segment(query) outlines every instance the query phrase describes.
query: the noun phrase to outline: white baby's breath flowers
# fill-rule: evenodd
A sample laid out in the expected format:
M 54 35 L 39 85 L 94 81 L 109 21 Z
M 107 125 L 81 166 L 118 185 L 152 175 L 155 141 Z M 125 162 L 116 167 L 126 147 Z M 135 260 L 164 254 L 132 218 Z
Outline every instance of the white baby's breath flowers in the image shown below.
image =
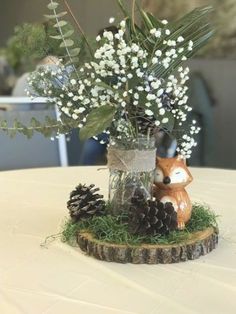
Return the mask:
M 111 24 L 113 24 L 115 22 L 115 18 L 114 17 L 110 17 L 109 22 Z
M 77 120 L 79 116 L 75 113 L 73 113 L 72 116 L 73 119 L 76 120 Z
M 162 51 L 161 50 L 157 50 L 156 49 L 155 54 L 157 57 L 161 57 L 162 55 Z
M 152 62 L 153 64 L 157 64 L 158 63 L 158 59 L 159 58 L 156 57 L 152 58 Z
M 160 38 L 162 34 L 161 30 L 159 29 L 157 30 L 156 30 L 155 34 L 154 34 L 156 38 Z
M 150 30 L 150 34 L 153 35 L 154 35 L 157 30 L 158 29 L 154 28 Z
M 167 118 L 163 118 L 162 121 L 163 124 L 165 124 L 169 122 L 169 119 Z
M 172 32 L 168 29 L 166 29 L 165 32 L 165 34 L 169 36 L 171 33 Z
M 184 41 L 184 37 L 183 36 L 179 36 L 177 39 L 177 43 L 178 42 L 180 43 Z
M 55 102 L 63 114 L 76 122 L 76 127 L 82 128 L 86 123 L 89 113 L 104 106 L 110 105 L 116 109 L 115 115 L 110 128 L 106 129 L 106 133 L 115 130 L 116 136 L 120 138 L 132 138 L 134 132 L 132 128 L 138 113 L 159 129 L 167 129 L 174 119 L 175 123 L 173 127 L 180 128 L 184 125 L 191 108 L 188 103 L 186 82 L 189 78 L 189 69 L 179 65 L 175 74 L 167 75 L 162 78 L 158 73 L 159 69 L 166 69 L 166 73 L 170 73 L 176 58 L 185 51 L 187 56 L 189 51 L 193 48 L 194 44 L 191 40 L 187 43 L 182 44 L 186 40 L 181 36 L 174 40 L 170 37 L 171 31 L 166 27 L 150 29 L 149 39 L 158 43 L 153 52 L 146 50 L 145 46 L 133 41 L 128 41 L 126 34 L 126 21 L 122 20 L 116 33 L 105 31 L 102 36 L 97 36 L 97 48 L 91 61 L 84 64 L 78 71 L 78 76 L 67 74 L 66 83 L 64 74 L 65 68 L 61 67 L 53 72 L 49 69 L 38 74 L 42 83 L 42 89 L 46 97 L 54 96 L 54 84 L 48 84 L 47 77 L 51 77 L 51 81 L 60 78 L 63 82 L 55 97 Z M 193 138 L 199 131 L 194 121 L 189 130 L 181 140 L 177 150 L 188 158 L 191 154 L 192 148 L 196 143 Z M 111 17 L 109 22 L 113 23 L 115 18 Z M 184 55 L 181 60 L 187 60 Z M 29 81 L 34 85 L 34 79 Z M 162 22 L 165 26 L 167 21 Z M 101 143 L 106 143 L 102 139 Z
M 193 50 L 193 42 L 191 39 L 188 44 L 188 50 L 191 51 Z
M 146 109 L 145 112 L 146 115 L 149 116 L 153 116 L 154 114 L 152 110 L 148 109 Z
M 163 108 L 162 107 L 159 111 L 160 116 L 163 116 L 165 113 L 165 109 Z
M 164 20 L 161 21 L 163 25 L 167 25 L 168 23 L 168 21 L 164 19 Z
M 122 28 L 123 30 L 126 28 L 126 24 L 125 20 L 122 20 L 120 23 L 121 30 Z
M 70 83 L 73 85 L 76 85 L 77 83 L 78 82 L 74 79 L 71 79 Z

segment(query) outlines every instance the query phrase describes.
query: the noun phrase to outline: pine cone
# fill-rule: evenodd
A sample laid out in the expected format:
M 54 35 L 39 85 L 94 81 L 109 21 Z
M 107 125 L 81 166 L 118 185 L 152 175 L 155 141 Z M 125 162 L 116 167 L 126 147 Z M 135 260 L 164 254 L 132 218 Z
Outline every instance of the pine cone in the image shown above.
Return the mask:
M 137 110 L 136 116 L 137 114 L 136 122 L 137 120 L 137 125 L 140 133 L 146 135 L 149 131 L 151 135 L 153 135 L 156 128 L 155 122 L 155 118 L 153 117 L 151 117 L 145 114 L 144 109 L 139 107 L 139 108 L 135 109 Z
M 162 99 L 162 101 L 161 102 L 165 110 L 170 111 L 175 108 L 175 102 L 173 98 L 173 95 L 169 93 L 164 92 L 161 97 Z
M 177 214 L 174 208 L 172 203 L 163 203 L 159 201 L 155 200 L 147 200 L 141 195 L 135 195 L 132 199 L 132 205 L 130 209 L 130 220 L 129 225 L 131 233 L 142 235 L 166 235 L 177 228 Z
M 67 203 L 67 208 L 69 209 L 71 218 L 75 222 L 77 222 L 82 219 L 86 219 L 91 217 L 95 215 L 100 215 L 104 214 L 105 208 L 105 201 L 103 200 L 103 196 L 98 194 L 99 188 L 93 188 L 96 186 L 92 184 L 92 185 L 88 186 L 84 185 L 80 184 L 72 191 L 70 195 L 70 199 Z
M 134 107 L 134 112 L 136 112 L 137 119 L 136 117 L 136 119 L 138 128 L 140 133 L 144 134 L 148 134 L 149 131 L 152 136 L 158 129 L 158 128 L 155 124 L 156 118 L 153 116 L 151 117 L 145 114 L 145 109 L 141 108 L 143 107 L 137 107 L 139 108 Z M 161 97 L 161 101 L 163 108 L 167 111 L 171 111 L 175 106 L 175 102 L 173 98 L 173 95 L 168 93 L 164 92 Z

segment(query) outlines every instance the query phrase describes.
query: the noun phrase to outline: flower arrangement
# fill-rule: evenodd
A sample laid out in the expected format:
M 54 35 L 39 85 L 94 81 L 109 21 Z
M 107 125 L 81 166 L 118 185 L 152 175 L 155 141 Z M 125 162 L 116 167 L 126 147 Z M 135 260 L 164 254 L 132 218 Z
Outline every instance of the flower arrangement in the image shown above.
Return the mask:
M 63 0 L 66 11 L 58 12 L 59 3 L 51 0 L 48 5 L 51 14 L 46 17 L 54 21 L 59 34 L 53 37 L 65 51 L 65 55 L 60 57 L 54 66 L 44 66 L 30 76 L 28 95 L 32 97 L 42 96 L 48 99 L 49 104 L 57 105 L 61 115 L 58 120 L 46 118 L 45 125 L 32 118 L 31 125 L 27 127 L 17 120 L 11 130 L 4 120 L 0 124 L 1 128 L 11 134 L 20 131 L 30 137 L 35 129 L 48 137 L 53 133 L 67 133 L 73 128 L 78 128 L 81 140 L 93 137 L 103 144 L 107 142 L 98 135 L 104 132 L 109 139 L 108 164 L 110 171 L 109 202 L 105 202 L 93 184 L 89 186 L 81 184 L 73 191 L 67 204 L 71 217 L 63 234 L 77 233 L 77 241 L 82 249 L 97 258 L 119 262 L 147 263 L 174 262 L 197 258 L 205 252 L 210 252 L 215 246 L 218 239 L 213 217 L 207 210 L 200 211 L 206 217 L 210 217 L 209 224 L 202 226 L 203 236 L 195 228 L 187 242 L 177 249 L 169 246 L 163 255 L 163 246 L 153 248 L 147 247 L 138 248 L 129 246 L 129 241 L 145 243 L 168 241 L 177 244 L 171 237 L 183 236 L 191 221 L 192 206 L 184 187 L 193 180 L 184 160 L 189 158 L 196 143 L 194 136 L 200 131 L 195 121 L 189 121 L 188 114 L 192 110 L 187 97 L 189 70 L 183 63 L 205 45 L 213 34 L 213 30 L 208 20 L 212 7 L 197 8 L 176 22 L 169 23 L 165 20 L 160 21 L 149 13 L 144 11 L 137 1 L 133 0 L 131 14 L 126 8 L 122 0 L 116 0 L 124 15 L 124 19 L 102 31 L 96 38 L 96 47 L 91 46 L 67 1 Z M 161 131 L 177 141 L 177 152 L 179 156 L 165 160 L 156 157 L 156 150 L 153 135 Z M 69 13 L 76 25 L 87 48 L 87 59 L 83 64 L 79 63 L 80 49 L 72 38 L 73 29 L 64 28 L 69 24 L 62 18 Z M 110 234 L 118 234 L 125 238 L 125 245 L 112 247 L 98 242 L 103 238 L 98 235 L 107 234 L 107 227 Z M 110 17 L 110 23 L 114 24 L 115 19 Z M 137 20 L 142 20 L 139 26 Z
M 213 8 L 205 7 L 196 9 L 176 22 L 169 24 L 166 20 L 160 21 L 152 15 L 144 10 L 133 0 L 131 15 L 121 0 L 116 0 L 125 17 L 110 32 L 109 28 L 96 38 L 96 48 L 91 47 L 88 40 L 74 16 L 67 1 L 63 1 L 67 10 L 63 12 L 58 11 L 59 3 L 50 0 L 48 6 L 51 14 L 46 17 L 55 23 L 55 27 L 58 31 L 58 36 L 51 36 L 59 42 L 65 53 L 52 71 L 50 67 L 42 67 L 39 71 L 32 74 L 29 80 L 30 89 L 27 94 L 32 97 L 43 96 L 47 98 L 49 102 L 58 106 L 61 114 L 59 121 L 47 118 L 44 124 L 32 118 L 31 126 L 24 126 L 18 121 L 10 128 L 5 121 L 0 121 L 0 127 L 11 135 L 19 131 L 30 137 L 35 129 L 46 136 L 50 136 L 54 133 L 66 133 L 74 127 L 79 127 L 81 140 L 94 137 L 103 132 L 109 134 L 111 138 L 130 140 L 129 144 L 143 134 L 147 136 L 161 130 L 177 140 L 178 146 L 177 151 L 187 158 L 191 157 L 192 148 L 197 145 L 193 136 L 200 131 L 194 120 L 185 127 L 191 107 L 188 103 L 187 88 L 186 83 L 189 78 L 189 69 L 182 64 L 204 45 L 212 35 L 213 31 L 208 19 Z M 88 61 L 78 68 L 78 57 L 80 53 L 80 47 L 75 47 L 75 42 L 71 37 L 75 30 L 68 28 L 68 24 L 64 19 L 65 14 L 70 14 L 74 20 L 87 47 L 89 54 Z M 137 24 L 137 13 L 141 19 L 141 25 Z M 110 18 L 110 23 L 114 24 L 114 18 Z

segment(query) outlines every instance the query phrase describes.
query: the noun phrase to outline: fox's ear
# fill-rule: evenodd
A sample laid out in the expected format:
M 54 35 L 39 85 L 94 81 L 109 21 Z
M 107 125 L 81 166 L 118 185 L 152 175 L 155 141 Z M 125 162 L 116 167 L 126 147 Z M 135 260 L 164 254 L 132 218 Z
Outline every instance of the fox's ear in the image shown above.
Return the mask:
M 162 158 L 158 156 L 156 156 L 156 162 L 157 164 L 161 162 Z

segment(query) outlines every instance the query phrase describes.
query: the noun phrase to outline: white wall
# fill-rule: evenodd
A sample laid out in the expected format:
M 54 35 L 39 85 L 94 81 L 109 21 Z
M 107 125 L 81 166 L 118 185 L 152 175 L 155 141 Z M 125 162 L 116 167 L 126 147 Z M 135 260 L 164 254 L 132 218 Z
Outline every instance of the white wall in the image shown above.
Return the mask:
M 211 166 L 223 168 L 232 168 L 236 169 L 236 60 L 209 60 L 211 59 L 199 60 L 195 59 L 190 62 L 190 66 L 191 70 L 200 72 L 206 80 L 213 94 L 213 96 L 216 100 L 216 105 L 214 108 L 215 134 L 215 152 L 214 161 Z

